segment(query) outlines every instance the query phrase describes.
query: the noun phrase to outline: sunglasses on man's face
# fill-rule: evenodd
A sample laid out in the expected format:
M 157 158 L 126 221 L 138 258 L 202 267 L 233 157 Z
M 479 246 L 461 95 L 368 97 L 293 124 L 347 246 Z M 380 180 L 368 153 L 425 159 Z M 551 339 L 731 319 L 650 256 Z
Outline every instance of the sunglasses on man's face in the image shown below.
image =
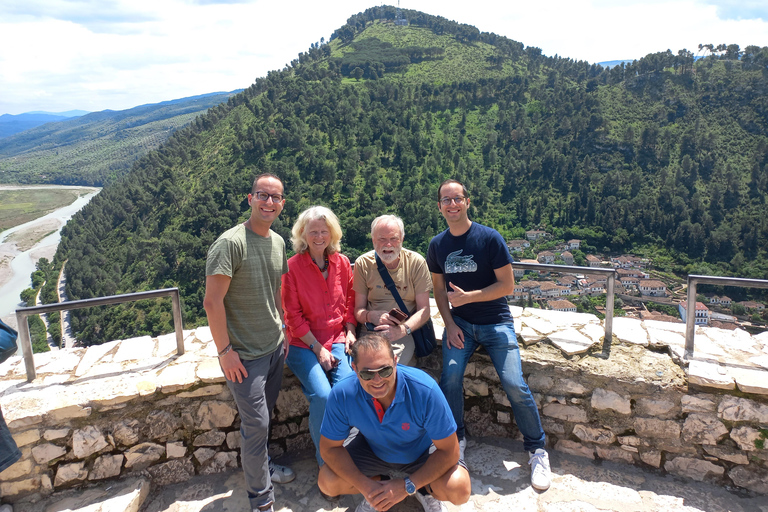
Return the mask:
M 368 381 L 374 379 L 377 373 L 383 380 L 391 376 L 394 370 L 394 366 L 388 365 L 381 368 L 372 370 L 362 370 L 358 372 L 358 374 L 362 380 Z

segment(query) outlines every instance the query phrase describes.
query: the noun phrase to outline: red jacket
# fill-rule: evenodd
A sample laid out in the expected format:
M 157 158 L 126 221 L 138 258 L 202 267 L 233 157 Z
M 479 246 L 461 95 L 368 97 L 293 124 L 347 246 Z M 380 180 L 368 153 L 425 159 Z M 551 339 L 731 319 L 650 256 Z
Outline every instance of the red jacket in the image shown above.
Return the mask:
M 345 324 L 350 323 L 356 325 L 354 314 L 355 293 L 353 289 L 353 274 L 348 258 L 338 252 L 329 256 L 329 278 L 325 279 L 307 251 L 295 255 L 288 260 L 289 271 L 282 276 L 282 304 L 291 345 L 305 348 L 308 346 L 299 338 L 311 331 L 319 342 L 330 351 L 332 343 L 341 343 L 345 341 Z

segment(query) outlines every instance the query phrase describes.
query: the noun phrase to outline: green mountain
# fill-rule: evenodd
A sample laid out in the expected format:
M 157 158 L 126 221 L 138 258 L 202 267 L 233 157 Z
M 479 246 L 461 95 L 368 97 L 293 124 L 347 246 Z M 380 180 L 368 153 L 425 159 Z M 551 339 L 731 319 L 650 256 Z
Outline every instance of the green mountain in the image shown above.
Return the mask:
M 539 49 L 421 12 L 405 11 L 410 26 L 394 26 L 394 7 L 373 8 L 351 17 L 327 44 L 313 45 L 284 69 L 273 72 L 176 132 L 161 148 L 140 159 L 129 174 L 107 187 L 65 227 L 56 261 L 67 259 L 69 296 L 81 298 L 172 286 L 181 287 L 186 326 L 206 323 L 203 308 L 205 252 L 220 233 L 248 216 L 246 196 L 255 174 L 271 171 L 285 179 L 287 204 L 274 229 L 285 237 L 300 211 L 313 204 L 326 204 L 339 215 L 344 232 L 344 252 L 353 258 L 370 247 L 369 226 L 376 214 L 397 213 L 406 221 L 406 246 L 425 253 L 430 238 L 446 227 L 436 207 L 436 185 L 450 176 L 466 182 L 472 198 L 472 219 L 498 228 L 504 236 L 520 238 L 525 230 L 539 225 L 563 238 L 578 238 L 597 251 L 631 251 L 651 256 L 674 271 L 768 277 L 768 222 L 765 215 L 768 175 L 768 48 L 735 49 L 697 61 L 689 51 L 655 53 L 631 64 L 610 68 L 543 55 Z M 153 302 L 81 312 L 75 319 L 75 332 L 89 343 L 170 329 L 170 305 Z
M 128 171 L 137 160 L 148 152 L 157 148 L 171 136 L 175 130 L 190 123 L 195 117 L 209 108 L 225 101 L 235 93 L 213 93 L 204 95 L 140 106 L 122 111 L 105 110 L 66 120 L 59 116 L 57 122 L 47 122 L 54 120 L 53 116 L 37 115 L 48 120 L 36 123 L 41 125 L 0 139 L 0 183 L 57 184 L 102 186 Z M 31 115 L 7 116 L 12 120 Z M 12 125 L 8 123 L 0 123 L 0 129 L 7 124 Z

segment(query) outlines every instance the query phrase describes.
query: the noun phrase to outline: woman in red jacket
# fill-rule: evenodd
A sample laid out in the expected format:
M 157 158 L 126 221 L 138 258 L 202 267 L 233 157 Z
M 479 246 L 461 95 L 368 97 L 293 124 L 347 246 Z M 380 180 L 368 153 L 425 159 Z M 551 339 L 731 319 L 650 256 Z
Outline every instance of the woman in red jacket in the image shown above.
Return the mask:
M 322 206 L 313 206 L 301 213 L 292 229 L 292 242 L 296 255 L 288 260 L 289 271 L 282 278 L 282 304 L 291 347 L 285 361 L 301 382 L 303 391 L 309 402 L 309 430 L 315 446 L 318 464 L 323 464 L 319 451 L 320 429 L 327 399 L 332 386 L 347 375 L 353 374 L 348 354 L 349 346 L 355 342 L 355 331 L 353 275 L 348 258 L 339 252 L 342 233 L 337 217 L 330 209 Z

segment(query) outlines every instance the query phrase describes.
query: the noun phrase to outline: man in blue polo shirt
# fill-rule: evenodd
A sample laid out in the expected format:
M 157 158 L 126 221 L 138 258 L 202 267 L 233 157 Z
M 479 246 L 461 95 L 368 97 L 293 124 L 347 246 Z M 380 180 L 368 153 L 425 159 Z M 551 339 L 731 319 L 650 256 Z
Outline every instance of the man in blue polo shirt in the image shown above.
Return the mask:
M 360 338 L 352 347 L 353 368 L 357 375 L 347 377 L 335 385 L 328 399 L 321 429 L 320 451 L 325 463 L 320 469 L 317 485 L 326 497 L 361 493 L 364 498 L 355 512 L 385 511 L 412 494 L 427 511 L 447 511 L 443 500 L 458 505 L 468 501 L 471 490 L 470 477 L 460 454 L 454 418 L 443 395 L 433 379 L 421 370 L 396 364 L 391 344 L 380 335 L 372 334 Z M 344 445 L 353 426 L 360 431 Z M 405 474 L 404 478 L 380 479 L 392 474 Z

